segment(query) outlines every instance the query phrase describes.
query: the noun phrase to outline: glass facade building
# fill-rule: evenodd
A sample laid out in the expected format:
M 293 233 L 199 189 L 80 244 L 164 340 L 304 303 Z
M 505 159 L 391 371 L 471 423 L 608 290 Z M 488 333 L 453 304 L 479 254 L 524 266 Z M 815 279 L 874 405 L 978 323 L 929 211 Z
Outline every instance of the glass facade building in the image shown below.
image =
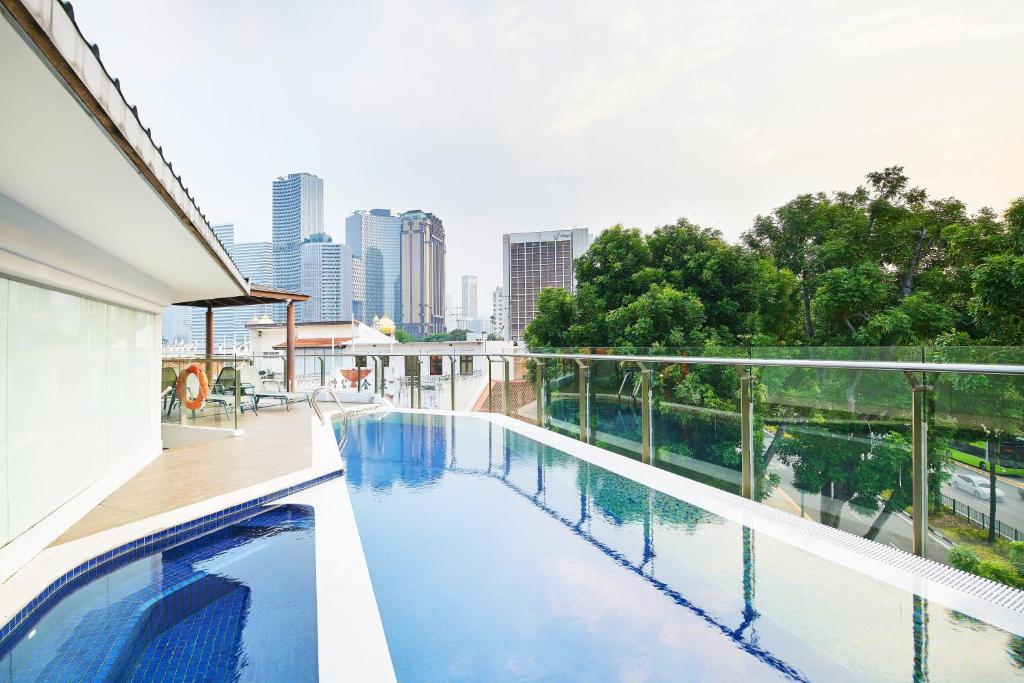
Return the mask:
M 234 242 L 234 224 L 212 225 L 214 232 L 239 270 L 252 284 L 269 285 L 273 280 L 273 245 L 269 242 Z M 214 343 L 219 346 L 232 347 L 245 343 L 249 334 L 244 324 L 263 313 L 263 306 L 221 307 L 214 310 Z M 169 307 L 166 311 L 162 337 L 169 343 L 182 342 L 199 342 L 201 346 L 205 341 L 205 310 L 200 308 Z M 176 333 L 182 324 L 178 317 L 180 313 L 170 309 L 182 309 L 189 312 L 189 334 L 183 339 Z M 170 323 L 165 319 L 170 315 Z
M 401 301 L 402 276 L 401 249 L 402 217 L 393 215 L 389 209 L 358 210 L 346 219 L 346 243 L 351 250 L 353 279 L 353 312 L 355 317 L 365 320 L 387 316 L 400 325 L 404 319 Z
M 303 240 L 313 235 L 324 232 L 323 207 L 323 181 L 318 177 L 308 173 L 299 173 L 277 178 L 273 183 L 272 224 L 273 256 L 273 286 L 293 292 L 299 291 L 301 282 L 300 246 Z M 284 305 L 275 307 L 274 317 L 280 320 L 284 319 Z
M 310 299 L 300 304 L 299 311 L 302 322 L 318 322 L 348 320 L 352 319 L 352 284 L 351 251 L 347 245 L 333 242 L 326 232 L 306 239 L 300 246 L 301 264 L 301 292 L 309 295 Z

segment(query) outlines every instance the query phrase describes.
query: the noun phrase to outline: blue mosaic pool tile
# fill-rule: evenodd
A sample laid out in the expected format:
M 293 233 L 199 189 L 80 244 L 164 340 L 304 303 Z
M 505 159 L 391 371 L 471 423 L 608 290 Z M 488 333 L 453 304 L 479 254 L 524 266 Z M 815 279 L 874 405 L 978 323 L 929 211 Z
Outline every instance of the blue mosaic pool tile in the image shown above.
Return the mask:
M 262 506 L 301 491 L 340 477 L 344 474 L 344 470 L 339 469 L 306 481 L 199 518 L 182 523 L 161 531 L 126 543 L 83 562 L 56 579 L 28 603 L 7 623 L 0 627 L 0 650 L 9 638 L 19 639 L 27 629 L 33 619 L 68 594 L 91 580 L 102 571 L 108 571 L 133 561 L 142 556 L 207 532 L 257 514 Z

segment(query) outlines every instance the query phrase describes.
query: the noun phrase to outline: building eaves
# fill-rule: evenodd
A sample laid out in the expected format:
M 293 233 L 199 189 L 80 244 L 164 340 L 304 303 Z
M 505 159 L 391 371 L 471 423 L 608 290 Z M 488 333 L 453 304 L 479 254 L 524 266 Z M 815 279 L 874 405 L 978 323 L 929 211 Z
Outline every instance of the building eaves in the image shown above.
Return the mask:
M 123 95 L 119 80 L 111 76 L 101 60 L 99 46 L 87 42 L 75 19 L 72 4 L 61 0 L 0 0 L 0 6 L 70 91 L 183 224 L 242 290 L 248 293 L 248 284 L 219 240 L 190 192 L 165 156 L 162 147 L 155 143 L 150 129 L 142 125 L 137 106 L 130 105 Z

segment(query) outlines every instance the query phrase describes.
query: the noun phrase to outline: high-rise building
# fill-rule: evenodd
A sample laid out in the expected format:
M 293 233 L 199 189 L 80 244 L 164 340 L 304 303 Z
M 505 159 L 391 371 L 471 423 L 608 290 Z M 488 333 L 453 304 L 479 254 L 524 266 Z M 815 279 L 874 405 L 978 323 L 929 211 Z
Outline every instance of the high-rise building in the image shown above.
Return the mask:
M 273 286 L 293 292 L 300 290 L 301 280 L 300 245 L 304 239 L 324 231 L 323 210 L 323 181 L 318 177 L 308 173 L 297 173 L 276 179 L 273 183 L 272 236 L 273 244 Z M 275 307 L 274 317 L 283 321 L 284 305 Z
M 356 211 L 346 219 L 346 243 L 351 250 L 353 281 L 353 313 L 356 318 L 364 320 L 387 316 L 400 325 L 403 319 L 401 282 L 402 278 L 401 248 L 402 216 L 393 215 L 388 208 Z
M 246 277 L 251 284 L 268 285 L 273 282 L 273 245 L 269 242 L 234 242 L 234 224 L 220 224 L 211 227 L 242 275 Z M 221 307 L 214 310 L 214 318 L 215 344 L 230 346 L 242 343 L 248 338 L 248 332 L 244 324 L 264 311 L 262 306 Z M 205 310 L 198 308 L 190 308 L 190 337 L 184 341 L 205 341 Z
M 537 298 L 544 288 L 561 288 L 571 292 L 575 291 L 574 261 L 589 249 L 590 237 L 587 229 L 570 229 L 504 234 L 503 239 L 503 284 L 507 292 L 508 302 L 508 322 L 505 339 L 520 340 L 526 328 L 537 314 Z
M 461 279 L 462 309 L 462 316 L 468 319 L 475 319 L 479 317 L 478 282 L 477 276 L 473 275 L 463 275 Z
M 508 300 L 506 291 L 504 287 L 498 286 L 492 291 L 492 310 L 491 323 L 489 332 L 494 335 L 503 339 L 507 339 L 506 334 L 508 327 Z
M 161 334 L 163 342 L 167 344 L 176 344 L 187 343 L 192 340 L 192 321 L 194 309 L 192 307 L 171 305 L 165 308 L 161 320 Z
M 300 246 L 301 264 L 301 292 L 310 296 L 309 300 L 301 303 L 299 311 L 302 323 L 347 320 L 352 319 L 352 262 L 351 251 L 347 245 L 333 242 L 327 233 L 319 233 L 306 238 Z
M 432 214 L 417 210 L 413 210 L 401 214 L 401 286 L 402 328 L 413 335 L 420 336 L 444 331 L 445 273 L 445 236 L 442 221 Z

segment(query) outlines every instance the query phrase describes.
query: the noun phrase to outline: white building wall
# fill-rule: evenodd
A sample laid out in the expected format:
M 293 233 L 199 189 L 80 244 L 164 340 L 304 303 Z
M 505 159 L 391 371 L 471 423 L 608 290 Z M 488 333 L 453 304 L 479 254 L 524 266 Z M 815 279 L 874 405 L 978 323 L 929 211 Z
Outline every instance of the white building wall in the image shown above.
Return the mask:
M 17 537 L 131 457 L 159 450 L 158 379 L 159 333 L 157 315 L 0 278 L 0 414 L 0 468 L 7 473 L 0 486 L 0 544 Z

